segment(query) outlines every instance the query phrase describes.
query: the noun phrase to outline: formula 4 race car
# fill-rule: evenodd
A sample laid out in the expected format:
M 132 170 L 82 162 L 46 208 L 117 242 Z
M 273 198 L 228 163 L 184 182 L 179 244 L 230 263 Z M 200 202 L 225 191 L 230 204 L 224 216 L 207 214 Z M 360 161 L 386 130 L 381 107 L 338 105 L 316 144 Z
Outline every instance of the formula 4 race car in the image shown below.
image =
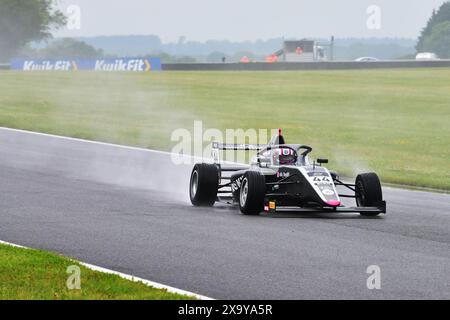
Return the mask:
M 376 173 L 364 173 L 357 176 L 355 184 L 350 184 L 342 182 L 336 173 L 328 170 L 321 165 L 328 163 L 328 159 L 319 159 L 311 163 L 308 156 L 313 149 L 309 146 L 298 144 L 286 144 L 280 129 L 278 134 L 266 145 L 229 145 L 217 143 L 213 143 L 213 164 L 201 163 L 194 166 L 190 180 L 190 198 L 193 206 L 212 206 L 217 201 L 239 206 L 242 213 L 248 215 L 256 215 L 263 211 L 272 213 L 281 212 L 355 212 L 365 216 L 376 216 L 382 213 L 386 213 L 386 203 L 383 199 L 380 180 Z M 227 150 L 256 151 L 257 155 L 252 160 L 250 166 L 230 165 L 226 166 L 220 163 L 220 150 Z M 341 198 L 355 198 L 357 207 L 346 207 L 342 205 Z M 349 194 L 338 194 L 336 186 L 350 190 Z

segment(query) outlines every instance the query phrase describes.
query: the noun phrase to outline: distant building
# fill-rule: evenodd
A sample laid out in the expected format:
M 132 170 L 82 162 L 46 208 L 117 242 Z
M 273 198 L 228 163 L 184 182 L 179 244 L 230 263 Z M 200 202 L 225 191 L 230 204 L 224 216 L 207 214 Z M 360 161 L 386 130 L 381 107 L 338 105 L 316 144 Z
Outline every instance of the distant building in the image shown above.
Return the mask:
M 270 60 L 270 62 L 274 62 L 278 61 L 283 62 L 304 62 L 325 61 L 329 59 L 328 56 L 327 51 L 330 51 L 329 55 L 332 56 L 333 44 L 333 40 L 329 43 L 324 44 L 320 44 L 314 40 L 310 40 L 305 39 L 301 40 L 288 40 L 283 42 L 283 48 L 270 56 L 265 60 Z

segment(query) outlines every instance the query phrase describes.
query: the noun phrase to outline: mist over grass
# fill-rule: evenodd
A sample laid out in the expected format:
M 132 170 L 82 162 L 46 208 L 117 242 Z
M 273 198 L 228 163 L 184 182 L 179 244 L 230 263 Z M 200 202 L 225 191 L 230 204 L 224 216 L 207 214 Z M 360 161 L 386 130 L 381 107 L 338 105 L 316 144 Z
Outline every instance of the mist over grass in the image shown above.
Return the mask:
M 205 128 L 216 128 L 223 130 L 230 128 L 283 128 L 287 142 L 308 144 L 314 147 L 313 157 L 329 157 L 330 167 L 345 175 L 353 175 L 361 171 L 376 171 L 382 176 L 382 181 L 450 190 L 450 125 L 450 69 L 421 69 L 417 70 L 376 70 L 289 72 L 167 72 L 147 74 L 113 73 L 40 73 L 0 72 L 0 126 L 17 128 L 170 151 L 174 144 L 170 139 L 172 131 L 181 127 L 192 131 L 194 120 L 202 120 Z

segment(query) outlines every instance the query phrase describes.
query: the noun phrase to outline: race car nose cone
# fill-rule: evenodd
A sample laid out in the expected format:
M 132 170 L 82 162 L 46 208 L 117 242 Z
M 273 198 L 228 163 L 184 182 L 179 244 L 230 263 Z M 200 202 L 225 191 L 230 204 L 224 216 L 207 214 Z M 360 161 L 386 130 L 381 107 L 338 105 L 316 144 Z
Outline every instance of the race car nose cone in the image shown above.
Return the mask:
M 341 202 L 336 200 L 330 200 L 332 201 L 328 201 L 327 204 L 330 206 L 337 207 L 341 205 Z

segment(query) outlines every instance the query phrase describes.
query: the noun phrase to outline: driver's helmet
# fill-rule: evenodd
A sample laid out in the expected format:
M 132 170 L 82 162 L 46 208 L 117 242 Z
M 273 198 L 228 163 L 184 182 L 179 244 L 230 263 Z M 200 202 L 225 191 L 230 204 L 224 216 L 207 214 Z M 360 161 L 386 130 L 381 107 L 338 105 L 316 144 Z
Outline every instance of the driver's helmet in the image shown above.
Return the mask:
M 298 157 L 297 153 L 294 149 L 281 147 L 274 150 L 273 151 L 273 161 L 274 165 L 294 165 L 297 163 Z

